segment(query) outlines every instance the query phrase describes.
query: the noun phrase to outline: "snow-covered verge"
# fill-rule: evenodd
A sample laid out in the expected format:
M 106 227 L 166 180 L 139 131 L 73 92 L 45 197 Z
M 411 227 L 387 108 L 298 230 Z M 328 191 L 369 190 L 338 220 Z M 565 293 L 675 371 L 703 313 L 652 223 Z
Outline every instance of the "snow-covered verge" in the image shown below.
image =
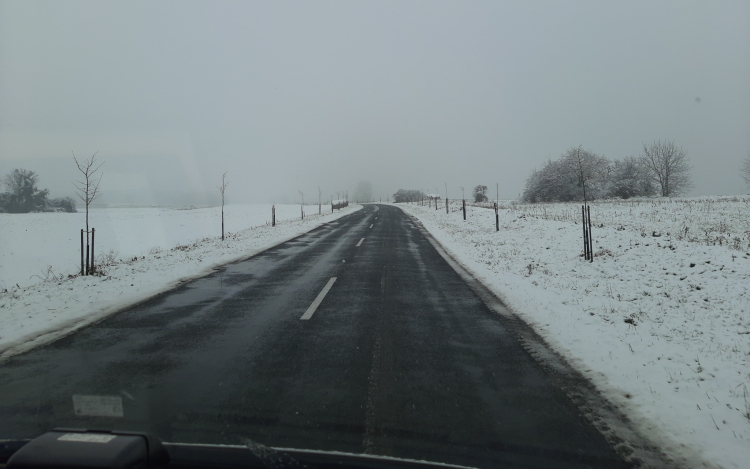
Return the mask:
M 21 287 L 0 288 L 0 359 L 27 350 L 96 321 L 108 315 L 170 289 L 187 280 L 205 275 L 218 266 L 248 257 L 362 208 L 353 204 L 344 209 L 321 215 L 307 215 L 303 221 L 298 218 L 277 221 L 276 228 L 266 224 L 264 220 L 253 216 L 254 209 L 243 220 L 259 224 L 241 230 L 229 231 L 223 242 L 219 236 L 204 237 L 186 242 L 174 242 L 186 237 L 175 220 L 182 222 L 182 229 L 191 234 L 196 234 L 195 222 L 190 229 L 184 229 L 188 219 L 184 215 L 156 220 L 152 218 L 140 223 L 123 224 L 119 233 L 122 238 L 125 230 L 143 246 L 153 243 L 147 253 L 141 251 L 121 257 L 97 256 L 100 275 L 88 276 L 53 274 L 29 286 Z M 162 242 L 158 244 L 142 230 L 149 224 L 153 227 L 158 222 L 159 230 L 150 230 L 160 234 Z M 234 207 L 232 212 L 238 219 L 243 209 Z M 163 233 L 174 233 L 172 239 L 164 239 Z M 51 237 L 47 243 L 57 243 Z
M 49 277 L 53 274 L 74 274 L 80 270 L 80 230 L 85 227 L 85 214 L 82 209 L 77 213 L 40 213 L 14 214 L 0 213 L 0 237 L 2 244 L 0 251 L 0 291 L 16 286 L 23 287 L 29 286 Z M 221 207 L 210 207 L 191 209 L 177 209 L 166 207 L 130 207 L 126 208 L 91 208 L 90 213 L 90 226 L 96 229 L 96 256 L 111 252 L 122 258 L 140 256 L 155 248 L 170 248 L 179 244 L 189 244 L 195 240 L 220 235 L 221 231 Z M 271 222 L 271 204 L 227 204 L 225 208 L 225 231 L 236 232 L 252 226 L 264 225 Z M 276 205 L 276 220 L 290 220 L 300 218 L 300 205 Z M 318 214 L 318 205 L 304 207 L 307 214 Z M 324 206 L 322 210 L 330 212 L 330 206 Z
M 531 205 L 500 203 L 500 231 L 496 233 L 494 210 L 469 206 L 465 222 L 457 204 L 448 215 L 443 209 L 397 204 L 416 218 L 461 263 L 505 301 L 506 305 L 533 327 L 576 368 L 588 378 L 650 437 L 677 458 L 689 449 L 704 460 L 692 462 L 697 466 L 747 467 L 750 460 L 750 228 L 750 198 L 710 198 L 594 203 L 591 208 L 596 256 L 593 263 L 584 261 L 579 204 Z

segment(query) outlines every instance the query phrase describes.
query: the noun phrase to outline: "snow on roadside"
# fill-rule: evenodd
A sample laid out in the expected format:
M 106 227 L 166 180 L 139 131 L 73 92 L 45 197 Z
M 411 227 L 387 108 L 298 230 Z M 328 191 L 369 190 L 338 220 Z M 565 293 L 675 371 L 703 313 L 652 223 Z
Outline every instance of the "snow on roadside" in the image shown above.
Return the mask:
M 80 269 L 80 230 L 85 227 L 85 214 L 83 210 L 76 213 L 40 213 L 14 214 L 0 213 L 1 238 L 3 247 L 0 251 L 0 291 L 14 286 L 27 287 L 55 274 L 74 274 Z M 152 249 L 169 248 L 178 244 L 188 244 L 197 239 L 219 235 L 221 226 L 221 207 L 209 207 L 182 209 L 166 207 L 109 207 L 90 209 L 90 226 L 96 228 L 96 254 L 100 255 L 112 251 L 124 258 L 143 255 Z M 227 232 L 236 232 L 249 227 L 271 223 L 271 204 L 227 204 L 225 208 L 225 228 Z M 300 205 L 276 205 L 276 220 L 298 219 L 300 215 Z M 306 212 L 316 214 L 319 210 L 317 206 L 306 206 Z
M 265 224 L 229 233 L 224 242 L 217 236 L 201 238 L 164 249 L 155 247 L 147 253 L 100 262 L 101 276 L 60 276 L 50 278 L 27 287 L 0 289 L 0 359 L 22 352 L 96 321 L 108 315 L 170 289 L 187 280 L 208 274 L 219 265 L 243 259 L 360 209 L 358 204 L 332 213 L 306 216 L 304 220 L 292 219 L 277 222 L 276 228 Z M 139 233 L 131 231 L 134 237 Z
M 500 210 L 500 232 L 495 231 L 494 211 L 470 206 L 465 222 L 456 206 L 450 214 L 432 208 L 399 204 L 405 211 L 416 216 L 441 244 L 549 342 L 640 426 L 641 430 L 677 457 L 688 448 L 699 453 L 705 462 L 722 467 L 746 467 L 750 457 L 750 214 L 748 198 L 697 201 L 671 204 L 644 202 L 625 204 L 600 203 L 592 205 L 596 257 L 593 263 L 583 261 L 579 204 L 549 204 L 545 206 L 513 206 Z

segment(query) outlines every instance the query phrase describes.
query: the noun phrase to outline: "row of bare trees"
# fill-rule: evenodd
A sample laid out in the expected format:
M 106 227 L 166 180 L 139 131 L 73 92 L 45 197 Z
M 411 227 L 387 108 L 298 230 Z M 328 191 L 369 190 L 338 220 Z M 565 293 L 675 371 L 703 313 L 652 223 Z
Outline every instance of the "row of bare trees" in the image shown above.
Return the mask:
M 612 161 L 580 146 L 569 149 L 556 160 L 550 160 L 540 169 L 533 172 L 527 180 L 522 199 L 528 202 L 539 202 L 589 200 L 603 198 L 628 198 L 638 196 L 650 196 L 658 194 L 665 197 L 677 196 L 686 193 L 692 186 L 688 154 L 672 141 L 655 141 L 650 144 L 644 144 L 640 157 L 629 156 L 621 160 Z

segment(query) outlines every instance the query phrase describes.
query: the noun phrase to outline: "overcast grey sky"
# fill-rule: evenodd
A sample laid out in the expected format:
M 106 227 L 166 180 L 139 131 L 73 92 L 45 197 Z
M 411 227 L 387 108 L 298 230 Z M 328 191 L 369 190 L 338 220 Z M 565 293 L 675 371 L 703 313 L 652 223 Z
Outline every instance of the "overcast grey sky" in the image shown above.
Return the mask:
M 576 144 L 613 159 L 640 153 L 643 142 L 671 138 L 691 156 L 695 186 L 692 195 L 748 193 L 737 169 L 750 148 L 750 1 L 501 1 L 175 2 L 37 2 L 0 2 L 0 173 L 21 166 L 37 171 L 54 196 L 72 195 L 70 180 L 75 177 L 70 150 L 85 158 L 96 150 L 105 162 L 102 188 L 110 202 L 198 203 L 214 192 L 224 170 L 230 174 L 229 201 L 293 201 L 298 189 L 317 199 L 317 185 L 325 194 L 354 188 L 359 179 L 371 180 L 377 196 L 387 196 L 399 188 L 441 189 L 447 181 L 450 197 L 460 196 L 459 186 L 500 185 L 501 198 L 517 198 L 530 171 Z

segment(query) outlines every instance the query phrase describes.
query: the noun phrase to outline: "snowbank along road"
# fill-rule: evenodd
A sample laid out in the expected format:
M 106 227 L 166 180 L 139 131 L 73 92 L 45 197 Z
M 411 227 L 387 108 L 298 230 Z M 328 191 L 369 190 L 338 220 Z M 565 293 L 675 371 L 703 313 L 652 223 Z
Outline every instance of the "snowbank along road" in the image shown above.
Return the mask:
M 375 454 L 494 468 L 501 463 L 539 464 L 544 467 L 629 467 L 644 449 L 600 432 L 585 415 L 557 374 L 538 361 L 519 343 L 518 326 L 508 327 L 508 319 L 494 312 L 440 253 L 424 230 L 396 206 L 370 205 L 357 212 L 117 314 L 48 345 L 15 356 L 0 365 L 0 436 L 33 437 L 53 426 L 126 429 L 152 432 L 165 441 L 240 444 L 247 437 L 267 445 Z

